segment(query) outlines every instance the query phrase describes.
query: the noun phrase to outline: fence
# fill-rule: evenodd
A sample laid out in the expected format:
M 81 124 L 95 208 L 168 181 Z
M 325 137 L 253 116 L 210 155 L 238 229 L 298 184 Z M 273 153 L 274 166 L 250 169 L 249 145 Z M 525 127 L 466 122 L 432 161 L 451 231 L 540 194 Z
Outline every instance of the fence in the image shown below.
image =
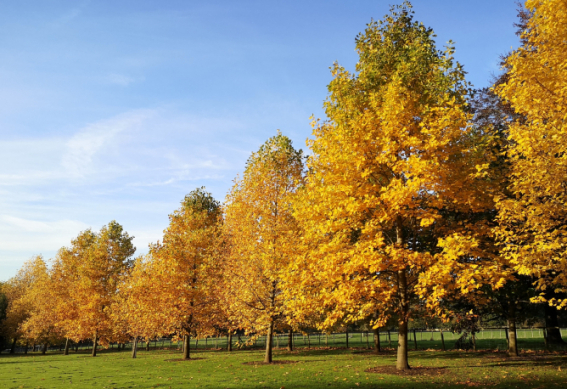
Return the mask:
M 372 348 L 374 344 L 374 332 L 323 333 L 315 332 L 306 334 L 295 332 L 293 336 L 293 348 L 318 348 L 322 347 L 349 348 Z M 408 346 L 410 350 L 445 350 L 457 349 L 456 343 L 463 334 L 451 332 L 445 329 L 415 329 L 408 332 Z M 523 328 L 517 330 L 517 341 L 518 349 L 531 350 L 567 350 L 567 345 L 548 344 L 544 336 L 544 328 Z M 482 330 L 474 335 L 477 350 L 505 350 L 507 346 L 507 328 L 493 328 Z M 228 337 L 209 337 L 198 339 L 191 339 L 191 351 L 223 349 L 227 347 Z M 138 342 L 138 348 L 141 352 L 146 349 L 173 349 L 181 348 L 181 342 L 175 342 L 167 338 L 161 338 L 146 342 Z M 247 342 L 251 339 L 243 335 L 233 335 L 233 344 L 235 349 L 239 346 L 246 349 L 266 347 L 266 336 L 260 336 L 251 344 Z M 382 348 L 397 348 L 398 335 L 396 330 L 380 330 L 380 343 Z M 288 347 L 289 333 L 275 333 L 273 344 L 275 349 Z M 82 351 L 92 349 L 92 343 L 84 342 L 71 345 L 70 349 Z M 133 343 L 128 343 L 124 345 L 111 344 L 108 349 L 116 351 L 123 348 L 131 349 Z M 559 328 L 563 340 L 567 343 L 567 328 Z M 62 350 L 64 345 L 50 346 L 49 351 Z M 17 347 L 16 352 L 21 353 L 25 352 L 24 347 Z M 35 352 L 41 351 L 41 347 L 35 346 Z M 27 352 L 33 352 L 30 344 Z

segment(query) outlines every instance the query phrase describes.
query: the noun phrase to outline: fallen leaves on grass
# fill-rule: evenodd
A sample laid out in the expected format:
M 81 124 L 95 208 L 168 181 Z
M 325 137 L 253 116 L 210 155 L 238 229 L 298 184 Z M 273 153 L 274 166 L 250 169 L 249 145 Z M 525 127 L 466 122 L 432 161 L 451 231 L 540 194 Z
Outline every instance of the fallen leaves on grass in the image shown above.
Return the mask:
M 298 362 L 296 361 L 282 360 L 279 360 L 275 361 L 270 362 L 272 363 L 261 361 L 255 361 L 245 362 L 242 364 L 247 365 L 269 365 L 288 364 L 293 364 Z
M 385 374 L 403 376 L 420 376 L 418 375 L 435 376 L 445 374 L 448 370 L 444 367 L 414 367 L 410 369 L 406 370 L 397 370 L 395 366 L 379 366 L 371 368 L 365 370 L 365 372 L 370 373 Z

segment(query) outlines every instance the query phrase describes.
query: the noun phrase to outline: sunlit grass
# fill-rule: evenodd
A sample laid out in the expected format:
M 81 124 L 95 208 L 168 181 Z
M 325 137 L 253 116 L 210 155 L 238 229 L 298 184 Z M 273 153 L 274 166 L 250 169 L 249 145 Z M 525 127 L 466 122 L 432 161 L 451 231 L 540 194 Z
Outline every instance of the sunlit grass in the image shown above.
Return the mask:
M 0 388 L 7 388 L 246 388 L 359 388 L 394 387 L 417 388 L 477 386 L 482 387 L 512 388 L 539 387 L 565 387 L 567 383 L 567 356 L 559 353 L 525 353 L 519 358 L 509 358 L 503 353 L 490 352 L 430 351 L 410 351 L 411 366 L 442 367 L 445 374 L 430 376 L 399 376 L 364 372 L 370 367 L 395 365 L 395 356 L 392 349 L 377 357 L 363 348 L 353 349 L 302 349 L 292 352 L 276 349 L 274 360 L 296 361 L 292 364 L 259 365 L 247 365 L 243 363 L 262 360 L 263 350 L 239 350 L 229 353 L 225 351 L 199 350 L 192 355 L 197 359 L 190 361 L 179 361 L 182 352 L 174 348 L 166 350 L 139 351 L 137 359 L 132 359 L 130 352 L 113 350 L 103 351 L 93 359 L 86 350 L 66 356 L 59 353 L 16 355 L 0 355 Z

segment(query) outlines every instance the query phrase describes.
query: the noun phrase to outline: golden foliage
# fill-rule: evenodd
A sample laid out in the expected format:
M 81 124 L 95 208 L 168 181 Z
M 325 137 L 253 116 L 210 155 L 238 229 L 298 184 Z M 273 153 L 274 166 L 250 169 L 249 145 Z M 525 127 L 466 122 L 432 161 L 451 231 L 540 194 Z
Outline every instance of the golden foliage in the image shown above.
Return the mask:
M 125 279 L 122 293 L 117 305 L 117 320 L 124 319 L 130 334 L 150 339 L 154 337 L 175 334 L 179 337 L 188 336 L 207 336 L 215 332 L 216 302 L 215 296 L 211 291 L 212 284 L 217 277 L 213 254 L 219 237 L 220 205 L 204 189 L 197 189 L 186 196 L 180 208 L 170 215 L 170 226 L 165 230 L 163 241 L 150 246 L 150 251 L 148 255 L 137 259 L 133 270 Z
M 396 7 L 383 21 L 371 23 L 357 39 L 357 50 L 360 56 L 355 75 L 335 64 L 325 108 L 328 122 L 313 121 L 315 139 L 309 142 L 313 155 L 308 161 L 309 173 L 305 189 L 301 190 L 296 205 L 296 216 L 304 228 L 303 255 L 294 265 L 293 277 L 302 281 L 289 291 L 300 312 L 304 305 L 307 317 L 318 307 L 325 317 L 322 327 L 329 327 L 341 320 L 354 322 L 372 317 L 374 326 L 381 327 L 392 317 L 398 318 L 401 333 L 406 328 L 411 310 L 409 305 L 418 298 L 426 300 L 431 314 L 445 295 L 457 288 L 464 294 L 488 280 L 486 267 L 478 266 L 479 260 L 494 257 L 480 242 L 491 232 L 482 216 L 493 204 L 486 192 L 486 180 L 477 174 L 477 165 L 485 162 L 477 150 L 466 102 L 469 92 L 462 68 L 452 58 L 453 49 L 449 46 L 444 53 L 436 51 L 431 30 L 412 20 L 411 5 Z M 404 357 L 399 355 L 398 368 L 405 368 Z
M 242 179 L 236 179 L 235 184 L 227 197 L 227 205 L 225 211 L 224 236 L 227 247 L 223 259 L 223 298 L 228 310 L 230 320 L 250 333 L 261 334 L 266 333 L 270 334 L 274 327 L 282 324 L 285 318 L 291 314 L 286 308 L 286 300 L 282 292 L 282 283 L 294 254 L 300 231 L 292 213 L 291 198 L 302 184 L 303 162 L 302 152 L 294 149 L 289 138 L 280 134 L 270 139 L 255 153 L 249 158 Z
M 95 339 L 104 345 L 117 340 L 116 336 L 113 330 L 114 324 L 111 312 L 111 306 L 118 292 L 119 280 L 128 270 L 131 265 L 131 257 L 135 250 L 131 242 L 133 238 L 129 236 L 117 222 L 112 221 L 98 233 L 88 230 L 82 232 L 73 240 L 70 248 L 61 248 L 55 261 L 54 267 L 60 287 L 65 288 L 66 299 L 62 299 L 58 307 L 60 320 L 59 324 L 66 336 L 76 341 L 87 339 Z
M 526 6 L 532 15 L 522 36 L 524 45 L 510 55 L 505 64 L 508 71 L 508 81 L 496 89 L 497 93 L 510 104 L 518 114 L 526 119 L 512 123 L 509 130 L 510 146 L 507 151 L 512 173 L 510 189 L 512 198 L 502 198 L 499 204 L 500 233 L 507 257 L 518 273 L 536 277 L 538 287 L 542 290 L 548 288 L 567 291 L 567 166 L 567 126 L 567 0 L 527 0 Z M 567 308 L 567 300 L 550 302 Z

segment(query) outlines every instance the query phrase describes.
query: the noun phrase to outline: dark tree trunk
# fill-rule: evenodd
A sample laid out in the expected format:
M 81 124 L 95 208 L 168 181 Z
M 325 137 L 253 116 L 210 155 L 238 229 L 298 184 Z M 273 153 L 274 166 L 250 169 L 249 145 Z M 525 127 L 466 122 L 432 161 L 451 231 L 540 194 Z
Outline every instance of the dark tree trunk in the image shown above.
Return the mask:
M 132 358 L 136 358 L 137 356 L 137 351 L 138 337 L 136 336 L 133 341 L 132 350 Z
M 64 354 L 65 355 L 69 355 L 69 351 L 70 343 L 69 338 L 67 338 L 65 343 Z
M 379 354 L 381 350 L 380 338 L 379 335 L 380 335 L 379 328 L 375 328 L 377 329 L 374 329 L 374 349 L 377 355 L 378 354 Z
M 473 347 L 473 351 L 475 351 L 476 353 L 477 349 L 476 344 L 476 339 L 474 331 L 471 335 L 472 339 Z
M 148 338 L 146 341 L 146 351 L 150 351 L 150 341 Z
M 17 337 L 16 336 L 13 340 L 10 351 L 10 354 L 14 354 L 15 352 L 16 345 L 17 341 Z
M 446 347 L 445 345 L 443 332 L 444 331 L 440 330 L 440 335 L 442 343 L 442 347 L 443 351 L 446 351 Z
M 558 319 L 557 308 L 550 306 L 545 302 L 545 323 L 547 330 L 547 340 L 548 344 L 562 344 L 566 343 L 562 339 L 559 327 L 559 323 Z
M 270 321 L 266 342 L 265 358 L 264 361 L 266 363 L 272 363 L 273 340 L 273 338 L 274 321 Z
M 24 354 L 27 354 L 28 352 L 28 343 L 26 343 L 24 347 Z
M 185 335 L 184 338 L 184 344 L 183 355 L 183 359 L 186 360 L 190 359 L 190 337 L 189 335 Z
M 508 356 L 518 356 L 517 339 L 516 323 L 515 312 L 515 305 L 513 301 L 509 306 L 508 313 Z
M 414 338 L 414 348 L 417 352 L 418 349 L 417 342 L 416 334 L 416 331 L 414 328 L 413 332 Z
M 232 332 L 229 332 L 228 336 L 227 345 L 227 351 L 231 352 L 232 350 Z
M 96 357 L 97 353 L 98 339 L 98 335 L 97 337 L 96 333 L 93 339 L 92 356 L 92 357 Z
M 396 366 L 397 370 L 406 370 L 410 368 L 408 361 L 408 319 L 407 319 L 409 307 L 407 292 L 407 281 L 405 268 L 398 272 L 398 277 L 400 305 L 400 310 L 398 334 L 398 346 Z
M 43 344 L 42 353 L 42 355 L 45 355 L 47 351 L 48 347 L 48 343 L 47 342 Z
M 289 330 L 288 343 L 288 351 L 293 351 L 293 330 L 291 329 Z

